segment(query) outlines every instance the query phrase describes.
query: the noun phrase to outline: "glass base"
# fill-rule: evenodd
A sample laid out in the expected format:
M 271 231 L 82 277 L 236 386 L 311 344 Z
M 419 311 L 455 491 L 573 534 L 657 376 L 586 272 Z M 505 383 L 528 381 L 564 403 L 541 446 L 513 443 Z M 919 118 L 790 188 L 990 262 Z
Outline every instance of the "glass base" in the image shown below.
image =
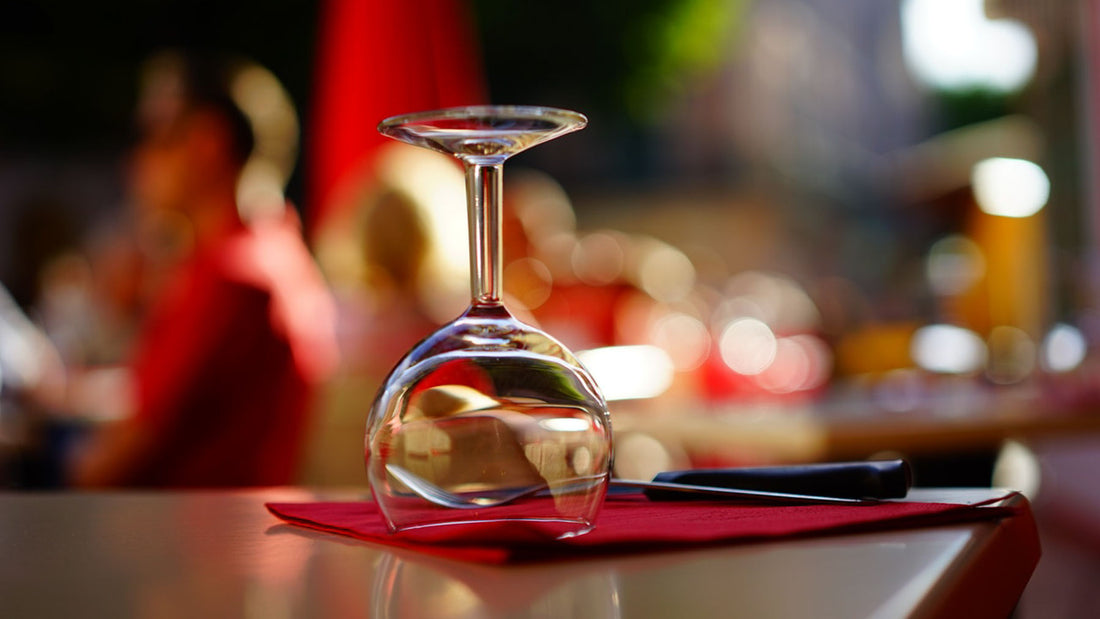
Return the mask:
M 406 513 L 406 517 L 418 515 L 422 518 L 411 518 L 405 522 L 388 522 L 390 532 L 415 539 L 434 540 L 458 540 L 472 544 L 480 542 L 496 544 L 544 541 L 548 539 L 565 539 L 582 535 L 591 531 L 595 525 L 595 519 L 552 517 L 544 517 L 495 508 L 473 515 L 457 514 L 443 508 L 443 512 L 424 509 Z

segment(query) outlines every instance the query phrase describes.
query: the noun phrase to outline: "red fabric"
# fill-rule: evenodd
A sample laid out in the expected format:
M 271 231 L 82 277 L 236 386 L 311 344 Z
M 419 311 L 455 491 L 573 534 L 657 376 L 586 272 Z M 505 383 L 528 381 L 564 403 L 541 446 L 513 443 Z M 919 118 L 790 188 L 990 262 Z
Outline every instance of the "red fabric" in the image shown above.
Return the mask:
M 387 140 L 376 131 L 377 124 L 387 116 L 454 106 L 483 103 L 487 100 L 473 29 L 463 0 L 330 0 L 324 3 L 320 14 L 316 74 L 309 131 L 307 208 L 311 233 L 336 210 L 354 206 L 346 197 L 362 181 L 378 148 Z
M 441 364 L 424 380 L 418 382 L 412 390 L 412 394 L 417 394 L 433 387 L 449 385 L 458 385 L 470 387 L 487 396 L 493 396 L 496 392 L 495 387 L 489 374 L 474 362 L 464 359 L 452 359 Z
M 335 363 L 331 302 L 298 231 L 291 222 L 259 222 L 255 227 L 232 226 L 200 248 L 176 273 L 145 324 L 133 365 L 137 408 L 134 419 L 152 439 L 123 481 L 126 485 L 182 487 L 275 485 L 292 483 L 303 438 L 310 396 L 315 385 Z
M 862 532 L 928 526 L 998 518 L 1016 513 L 1016 508 L 931 503 L 889 502 L 867 505 L 751 505 L 722 502 L 652 502 L 640 496 L 613 496 L 606 499 L 595 529 L 586 535 L 558 541 L 530 535 L 521 522 L 499 522 L 424 528 L 389 534 L 374 503 L 364 502 L 271 503 L 266 506 L 275 516 L 294 524 L 373 542 L 461 560 L 488 563 L 500 563 L 579 558 L 596 555 L 678 549 L 759 540 L 827 534 Z

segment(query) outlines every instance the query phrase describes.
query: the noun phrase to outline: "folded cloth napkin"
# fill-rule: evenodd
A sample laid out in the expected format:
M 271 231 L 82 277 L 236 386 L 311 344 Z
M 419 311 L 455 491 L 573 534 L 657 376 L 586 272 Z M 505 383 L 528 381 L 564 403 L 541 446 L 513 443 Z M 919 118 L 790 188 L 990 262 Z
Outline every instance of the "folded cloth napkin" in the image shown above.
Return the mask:
M 975 505 L 884 501 L 880 503 L 853 505 L 818 504 L 808 505 L 780 505 L 746 504 L 716 501 L 694 502 L 654 502 L 640 496 L 608 496 L 595 527 L 589 534 L 558 540 L 533 535 L 521 522 L 505 521 L 419 528 L 389 534 L 375 504 L 366 501 L 343 502 L 269 503 L 265 506 L 277 517 L 292 524 L 390 546 L 405 548 L 454 559 L 494 564 L 582 558 L 591 556 L 701 547 L 778 538 L 876 531 L 960 523 L 1009 516 L 1024 508 L 997 506 L 1007 495 Z

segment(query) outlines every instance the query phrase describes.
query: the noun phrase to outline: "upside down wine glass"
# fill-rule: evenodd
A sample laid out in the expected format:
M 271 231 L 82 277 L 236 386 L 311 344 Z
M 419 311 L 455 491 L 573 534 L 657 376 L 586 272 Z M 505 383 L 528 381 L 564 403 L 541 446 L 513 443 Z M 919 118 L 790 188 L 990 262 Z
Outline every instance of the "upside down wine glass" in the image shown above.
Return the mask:
M 575 112 L 544 107 L 476 106 L 402 115 L 383 120 L 378 131 L 391 138 L 452 155 L 464 164 L 469 220 L 472 301 L 466 312 L 416 345 L 394 368 L 382 386 L 371 409 L 365 442 L 367 471 L 373 495 L 391 531 L 428 526 L 472 524 L 502 521 L 520 523 L 525 531 L 557 538 L 583 534 L 592 528 L 606 492 L 611 466 L 611 431 L 607 405 L 592 377 L 569 350 L 551 336 L 512 317 L 501 299 L 501 204 L 503 164 L 507 158 L 528 148 L 585 127 L 587 118 Z M 469 509 L 444 508 L 422 498 L 424 485 L 437 487 L 469 500 Z M 548 489 L 542 496 L 495 507 L 478 505 L 518 489 L 540 485 Z

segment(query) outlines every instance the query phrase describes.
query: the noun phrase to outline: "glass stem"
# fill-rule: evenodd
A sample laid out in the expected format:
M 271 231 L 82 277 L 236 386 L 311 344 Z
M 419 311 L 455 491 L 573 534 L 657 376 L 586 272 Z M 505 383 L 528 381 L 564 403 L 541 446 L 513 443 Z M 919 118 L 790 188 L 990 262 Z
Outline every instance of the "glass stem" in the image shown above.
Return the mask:
M 500 294 L 502 271 L 501 243 L 502 239 L 502 178 L 503 164 L 490 164 L 465 162 L 465 168 L 470 240 L 470 260 L 472 305 L 477 306 L 501 306 Z

